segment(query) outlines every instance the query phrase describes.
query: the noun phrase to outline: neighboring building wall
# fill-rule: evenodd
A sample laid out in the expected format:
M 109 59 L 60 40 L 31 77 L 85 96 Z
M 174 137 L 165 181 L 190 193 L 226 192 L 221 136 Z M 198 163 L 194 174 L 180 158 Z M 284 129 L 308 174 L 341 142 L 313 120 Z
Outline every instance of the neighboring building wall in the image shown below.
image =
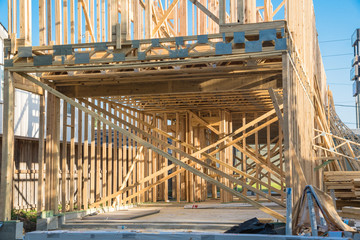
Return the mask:
M 38 137 L 39 119 L 39 96 L 17 89 L 15 96 L 15 113 L 14 117 L 15 121 L 14 126 L 16 136 L 29 137 Z M 0 24 L 0 77 L 1 81 L 0 102 L 0 117 L 1 121 L 0 128 L 0 132 L 2 135 L 3 104 L 3 93 L 4 73 L 4 69 L 3 65 L 4 61 L 4 39 L 8 37 L 8 35 L 4 27 Z
M 39 96 L 22 90 L 16 89 L 15 94 L 15 116 L 14 114 L 15 123 L 14 124 L 15 136 L 27 137 L 32 138 L 38 138 L 39 124 Z M 2 134 L 3 110 L 3 95 L 4 73 L 4 39 L 8 37 L 6 29 L 0 24 L 0 78 L 1 82 L 0 89 L 0 134 Z M 68 128 L 68 141 L 70 141 L 70 128 Z M 75 124 L 77 129 L 77 112 L 76 110 Z M 62 116 L 60 116 L 60 121 L 62 126 Z M 75 133 L 75 137 L 77 140 L 77 130 Z M 67 122 L 70 123 L 70 117 Z M 62 107 L 62 100 L 61 102 L 61 109 Z M 89 137 L 91 133 L 89 130 Z M 61 140 L 62 138 L 62 131 L 61 133 Z

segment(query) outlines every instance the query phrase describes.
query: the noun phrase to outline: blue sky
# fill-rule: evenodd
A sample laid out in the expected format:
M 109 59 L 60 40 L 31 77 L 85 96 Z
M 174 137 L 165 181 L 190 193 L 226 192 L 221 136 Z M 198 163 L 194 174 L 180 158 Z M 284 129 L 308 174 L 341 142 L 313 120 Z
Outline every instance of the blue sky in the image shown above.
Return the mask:
M 351 60 L 353 57 L 353 49 L 351 46 L 350 38 L 356 28 L 360 28 L 360 0 L 314 0 L 315 13 L 320 47 L 327 76 L 327 81 L 333 94 L 337 112 L 341 119 L 345 123 L 351 128 L 355 128 L 356 117 L 355 114 L 355 100 L 352 96 L 352 83 L 350 80 L 350 70 Z M 340 105 L 347 105 L 345 106 L 338 106 Z
M 329 85 L 333 93 L 335 103 L 337 112 L 343 121 L 351 128 L 355 128 L 355 101 L 352 95 L 352 83 L 349 79 L 350 63 L 353 56 L 353 49 L 351 46 L 350 39 L 352 34 L 356 28 L 360 28 L 360 0 L 314 0 L 315 13 L 321 51 Z M 0 9 L 2 9 L 0 16 L 0 21 L 7 29 L 7 0 L 0 0 Z M 34 23 L 38 23 L 38 1 L 32 1 L 33 14 L 32 19 Z M 33 34 L 34 36 L 33 44 L 38 45 L 36 30 Z M 275 0 L 275 6 L 282 0 Z M 258 4 L 261 5 L 263 0 L 258 0 Z

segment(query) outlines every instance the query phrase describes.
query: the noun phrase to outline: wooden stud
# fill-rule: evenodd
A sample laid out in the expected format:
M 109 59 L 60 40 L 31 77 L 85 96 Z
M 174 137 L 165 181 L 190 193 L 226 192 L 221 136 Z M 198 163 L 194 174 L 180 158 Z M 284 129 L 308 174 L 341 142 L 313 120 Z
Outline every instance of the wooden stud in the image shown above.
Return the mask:
M 70 195 L 69 202 L 70 200 L 69 207 L 69 211 L 74 211 L 74 202 L 75 188 L 74 184 L 75 184 L 74 172 L 75 158 L 75 110 L 74 106 L 70 106 L 71 108 L 70 112 L 71 116 L 70 127 L 71 131 L 70 148 L 70 164 L 69 168 L 70 176 Z
M 61 167 L 62 172 L 61 179 L 62 177 L 61 186 L 61 190 L 62 196 L 61 200 L 62 210 L 63 213 L 66 212 L 66 199 L 67 193 L 68 193 L 66 188 L 67 184 L 67 135 L 67 129 L 68 109 L 68 105 L 64 100 L 63 103 L 63 132 L 62 151 L 62 169 Z
M 11 220 L 12 199 L 13 193 L 13 183 L 14 149 L 14 102 L 15 98 L 13 81 L 13 74 L 8 71 L 4 71 L 4 91 L 3 126 L 2 151 L 1 174 L 0 197 L 0 221 L 7 221 Z

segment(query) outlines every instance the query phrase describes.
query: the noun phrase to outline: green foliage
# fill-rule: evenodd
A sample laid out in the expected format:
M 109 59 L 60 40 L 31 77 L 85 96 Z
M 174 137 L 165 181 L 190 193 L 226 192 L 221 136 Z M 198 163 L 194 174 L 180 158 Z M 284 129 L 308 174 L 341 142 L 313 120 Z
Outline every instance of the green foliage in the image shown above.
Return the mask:
M 24 210 L 20 210 L 12 209 L 11 214 L 12 221 L 13 220 L 19 220 L 26 219 L 32 222 L 36 222 L 37 216 L 37 211 L 35 210 L 26 211 Z

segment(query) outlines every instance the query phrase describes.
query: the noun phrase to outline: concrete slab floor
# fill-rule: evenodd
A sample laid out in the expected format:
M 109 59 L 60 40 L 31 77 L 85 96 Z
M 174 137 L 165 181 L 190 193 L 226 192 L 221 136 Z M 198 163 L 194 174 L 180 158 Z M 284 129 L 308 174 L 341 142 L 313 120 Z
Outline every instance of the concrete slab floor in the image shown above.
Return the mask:
M 166 207 L 168 206 L 158 207 L 162 204 L 158 204 L 156 208 L 144 207 L 137 207 L 136 209 L 141 212 L 142 210 L 147 211 L 151 209 L 157 209 L 161 212 L 128 220 L 123 220 L 122 212 L 115 212 L 111 213 L 111 218 L 105 214 L 99 214 L 94 218 L 75 219 L 67 222 L 62 227 L 62 229 L 73 230 L 88 230 L 123 229 L 140 230 L 148 232 L 155 231 L 166 231 L 170 230 L 183 231 L 206 231 L 223 232 L 233 226 L 255 217 L 262 219 L 271 219 L 276 221 L 276 219 L 261 211 L 253 207 L 246 204 L 240 207 L 235 208 L 215 209 L 184 209 L 184 207 Z M 286 211 L 284 208 L 272 205 L 271 208 L 281 214 L 285 215 Z M 118 213 L 120 218 L 115 217 Z
M 248 207 L 225 209 L 185 209 L 182 207 L 174 207 L 168 208 L 163 206 L 158 214 L 141 217 L 136 219 L 137 221 L 160 222 L 200 222 L 229 223 L 240 223 L 245 221 L 254 217 L 261 218 L 270 218 L 276 221 L 276 219 L 265 213 L 259 210 L 252 207 Z M 280 207 L 277 209 L 272 208 L 285 216 L 286 210 Z

